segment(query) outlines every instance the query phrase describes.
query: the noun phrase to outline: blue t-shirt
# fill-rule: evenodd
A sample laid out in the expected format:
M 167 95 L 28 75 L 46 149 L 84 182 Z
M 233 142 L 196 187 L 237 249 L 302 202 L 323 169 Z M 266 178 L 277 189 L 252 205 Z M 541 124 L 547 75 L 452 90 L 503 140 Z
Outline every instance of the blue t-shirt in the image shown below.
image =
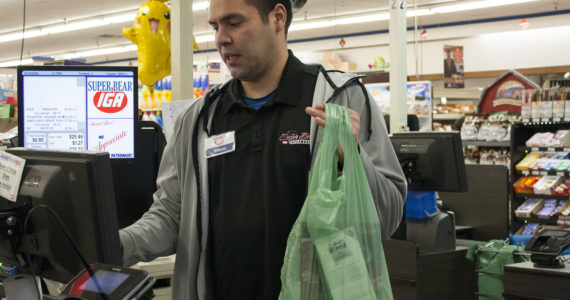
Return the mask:
M 248 106 L 249 106 L 255 110 L 259 110 L 265 103 L 275 95 L 276 91 L 276 89 L 270 93 L 266 96 L 261 98 L 250 98 L 244 95 L 244 100 Z

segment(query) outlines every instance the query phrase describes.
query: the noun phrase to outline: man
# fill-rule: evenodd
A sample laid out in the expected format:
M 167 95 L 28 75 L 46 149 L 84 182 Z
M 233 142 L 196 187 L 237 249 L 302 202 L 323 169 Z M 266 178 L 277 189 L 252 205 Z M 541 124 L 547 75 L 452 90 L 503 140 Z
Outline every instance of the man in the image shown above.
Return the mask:
M 280 272 L 289 232 L 301 209 L 307 190 L 308 172 L 318 147 L 317 125 L 325 126 L 323 101 L 345 105 L 351 109 L 351 121 L 369 183 L 376 202 L 384 236 L 388 237 L 396 228 L 401 217 L 406 190 L 405 179 L 391 145 L 380 113 L 357 78 L 339 72 L 328 72 L 318 66 L 303 65 L 287 48 L 286 33 L 291 20 L 291 0 L 211 0 L 209 22 L 216 32 L 216 45 L 221 56 L 234 78 L 181 113 L 176 122 L 175 131 L 164 152 L 157 182 L 158 189 L 154 196 L 155 202 L 146 214 L 136 223 L 120 232 L 126 265 L 176 253 L 172 299 L 277 299 L 280 289 Z

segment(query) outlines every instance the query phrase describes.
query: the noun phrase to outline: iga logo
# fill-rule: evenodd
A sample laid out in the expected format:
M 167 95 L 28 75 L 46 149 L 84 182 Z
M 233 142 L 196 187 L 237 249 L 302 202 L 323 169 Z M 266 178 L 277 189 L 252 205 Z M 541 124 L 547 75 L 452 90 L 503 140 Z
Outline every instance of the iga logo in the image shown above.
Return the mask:
M 94 95 L 93 102 L 97 109 L 105 113 L 115 113 L 119 112 L 125 108 L 127 104 L 128 100 L 126 94 L 123 92 L 117 92 L 109 91 L 107 92 L 103 91 L 99 91 Z

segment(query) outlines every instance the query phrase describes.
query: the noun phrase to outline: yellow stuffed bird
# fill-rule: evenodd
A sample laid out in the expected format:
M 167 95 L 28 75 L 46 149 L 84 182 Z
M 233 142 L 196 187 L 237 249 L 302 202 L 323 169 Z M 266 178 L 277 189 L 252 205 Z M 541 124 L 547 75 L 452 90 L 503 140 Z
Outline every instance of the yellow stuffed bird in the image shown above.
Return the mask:
M 157 81 L 171 74 L 171 35 L 170 8 L 160 0 L 151 0 L 143 3 L 139 8 L 132 28 L 123 28 L 123 35 L 136 45 L 138 49 L 138 74 L 139 80 L 149 88 L 152 94 L 153 86 Z

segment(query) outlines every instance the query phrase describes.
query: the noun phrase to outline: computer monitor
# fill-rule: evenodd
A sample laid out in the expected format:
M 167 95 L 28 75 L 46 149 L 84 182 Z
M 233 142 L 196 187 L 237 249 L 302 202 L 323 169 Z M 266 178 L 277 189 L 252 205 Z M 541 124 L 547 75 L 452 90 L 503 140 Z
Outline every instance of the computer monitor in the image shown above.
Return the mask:
M 19 146 L 37 149 L 72 150 L 88 150 L 109 152 L 110 158 L 125 159 L 133 159 L 135 155 L 135 122 L 138 117 L 138 88 L 137 67 L 121 66 L 19 66 L 17 70 L 18 92 L 18 112 Z
M 19 131 L 19 146 L 28 148 L 62 150 L 89 150 L 109 152 L 115 189 L 115 196 L 120 227 L 128 226 L 140 218 L 153 202 L 152 194 L 156 189 L 156 179 L 161 150 L 156 144 L 156 137 L 162 134 L 160 127 L 148 130 L 148 124 L 138 120 L 138 88 L 137 67 L 121 66 L 89 66 L 20 66 L 17 71 L 18 79 L 19 115 L 18 123 Z
M 404 133 L 394 133 L 391 137 L 391 141 L 403 170 L 408 181 L 408 189 L 418 191 L 432 191 L 463 192 L 467 191 L 467 182 L 461 137 L 459 132 L 408 132 Z
M 109 155 L 101 152 L 83 151 L 79 152 L 12 148 L 6 151 L 25 159 L 25 166 L 18 196 L 14 203 L 0 196 L 0 263 L 17 266 L 25 272 L 31 272 L 45 278 L 65 283 L 70 280 L 84 268 L 82 263 L 51 214 L 42 209 L 33 209 L 43 205 L 47 206 L 58 215 L 88 263 L 97 262 L 121 266 L 122 260 L 120 246 Z M 24 233 L 24 220 L 29 213 L 29 219 Z

